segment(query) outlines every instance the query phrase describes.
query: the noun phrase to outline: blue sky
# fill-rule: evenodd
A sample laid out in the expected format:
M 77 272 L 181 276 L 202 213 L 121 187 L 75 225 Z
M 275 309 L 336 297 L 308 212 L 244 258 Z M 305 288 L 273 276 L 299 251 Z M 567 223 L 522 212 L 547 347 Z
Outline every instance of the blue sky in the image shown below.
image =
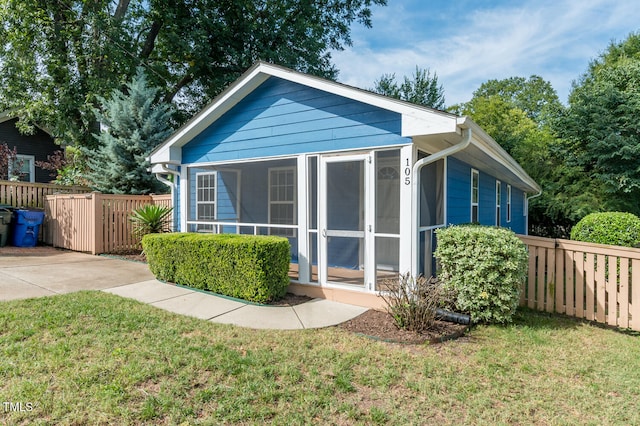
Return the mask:
M 488 80 L 520 76 L 538 75 L 552 84 L 562 102 L 566 103 L 573 82 L 585 72 L 590 61 L 603 52 L 612 41 L 623 41 L 630 33 L 640 31 L 640 0 L 448 0 L 388 0 L 388 6 L 373 8 L 373 29 L 354 24 L 352 31 L 353 46 L 332 54 L 334 62 L 340 71 L 338 81 L 365 89 L 371 88 L 375 80 L 385 73 L 394 73 L 399 81 L 405 75 L 411 75 L 417 66 L 436 72 L 444 90 L 447 105 L 468 101 L 479 85 Z

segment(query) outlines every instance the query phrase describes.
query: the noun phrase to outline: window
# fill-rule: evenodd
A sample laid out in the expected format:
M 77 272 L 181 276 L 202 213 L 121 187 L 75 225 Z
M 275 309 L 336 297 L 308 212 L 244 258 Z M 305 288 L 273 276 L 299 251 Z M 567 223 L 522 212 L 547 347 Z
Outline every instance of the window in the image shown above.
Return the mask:
M 501 224 L 500 220 L 501 218 L 501 182 L 498 180 L 496 180 L 496 226 L 500 226 Z
M 269 224 L 279 224 L 292 225 L 296 223 L 296 169 L 292 167 L 269 168 Z M 280 230 L 272 230 L 271 234 L 275 234 L 285 236 L 294 236 L 294 229 L 282 229 Z
M 511 222 L 511 198 L 512 200 L 511 191 L 511 185 L 507 185 L 507 221 L 508 223 Z
M 23 182 L 35 182 L 35 157 L 32 155 L 25 155 L 17 154 L 16 157 L 15 162 L 9 162 L 8 169 L 9 178 L 12 179 L 13 178 Z
M 471 172 L 471 222 L 474 223 L 478 222 L 479 197 L 479 174 L 478 170 L 472 169 Z
M 216 192 L 217 172 L 209 172 L 207 173 L 198 173 L 196 176 L 196 209 L 197 215 L 196 220 L 207 220 L 211 221 L 215 220 L 217 216 L 216 211 Z M 197 231 L 211 231 L 214 229 L 213 225 L 202 225 L 198 224 Z

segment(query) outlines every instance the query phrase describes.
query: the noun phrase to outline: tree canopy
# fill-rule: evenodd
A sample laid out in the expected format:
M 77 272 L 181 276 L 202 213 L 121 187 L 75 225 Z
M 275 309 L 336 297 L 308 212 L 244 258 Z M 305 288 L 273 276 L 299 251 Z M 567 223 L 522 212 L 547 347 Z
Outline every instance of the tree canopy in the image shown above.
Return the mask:
M 175 104 L 179 113 L 175 118 L 179 123 L 199 109 L 257 60 L 261 59 L 327 78 L 336 78 L 337 71 L 331 60 L 330 51 L 350 44 L 351 23 L 358 22 L 367 27 L 371 26 L 371 5 L 385 5 L 387 0 L 328 0 L 321 2 L 290 0 L 94 0 L 0 0 L 0 83 L 3 89 L 0 95 L 0 110 L 11 110 L 19 116 L 24 130 L 32 129 L 34 123 L 48 127 L 62 142 L 93 147 L 96 142 L 90 135 L 98 130 L 92 111 L 100 96 L 107 96 L 112 90 L 120 88 L 133 77 L 138 66 L 145 67 L 151 85 L 159 87 L 164 100 Z
M 411 78 L 405 75 L 402 83 L 397 83 L 395 74 L 384 74 L 380 78 L 374 82 L 374 86 L 371 90 L 380 94 L 436 109 L 445 109 L 445 99 L 443 86 L 438 83 L 438 78 L 436 72 L 432 75 L 429 69 L 422 69 L 416 66 L 416 69 Z
M 603 192 L 600 203 L 593 205 L 595 211 L 620 209 L 637 214 L 640 213 L 640 162 L 640 92 L 640 33 L 630 35 L 625 41 L 611 44 L 607 50 L 591 63 L 586 73 L 575 83 L 569 98 L 569 105 L 565 114 L 558 120 L 557 131 L 564 141 L 561 151 L 568 165 L 574 167 L 590 177 L 590 185 L 599 187 Z

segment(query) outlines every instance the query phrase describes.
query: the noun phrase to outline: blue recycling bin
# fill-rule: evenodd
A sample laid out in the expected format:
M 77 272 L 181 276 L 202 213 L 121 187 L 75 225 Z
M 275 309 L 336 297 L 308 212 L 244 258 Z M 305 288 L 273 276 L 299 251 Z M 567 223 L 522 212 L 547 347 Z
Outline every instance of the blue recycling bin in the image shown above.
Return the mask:
M 8 240 L 9 231 L 10 227 L 9 226 L 11 222 L 12 216 L 12 210 L 11 206 L 0 205 L 0 247 L 4 247 Z
M 39 229 L 44 219 L 44 211 L 24 210 L 20 209 L 14 211 L 13 217 L 12 244 L 17 247 L 35 247 L 38 241 Z

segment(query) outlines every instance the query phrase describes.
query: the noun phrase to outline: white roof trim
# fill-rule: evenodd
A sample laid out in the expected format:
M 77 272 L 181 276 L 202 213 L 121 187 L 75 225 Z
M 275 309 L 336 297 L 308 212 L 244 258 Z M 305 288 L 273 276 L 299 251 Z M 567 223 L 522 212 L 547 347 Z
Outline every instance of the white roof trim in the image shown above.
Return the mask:
M 402 136 L 409 137 L 421 134 L 455 132 L 456 116 L 452 114 L 398 100 L 321 78 L 305 74 L 282 67 L 262 62 L 258 62 L 244 74 L 150 154 L 152 162 L 157 155 L 171 147 L 182 147 L 218 119 L 270 77 L 275 77 L 358 101 L 401 114 L 403 131 Z
M 318 77 L 305 74 L 283 67 L 263 62 L 257 62 L 209 104 L 153 151 L 149 157 L 151 163 L 181 163 L 181 148 L 213 123 L 268 79 L 273 76 L 279 78 L 401 114 L 402 120 L 402 129 L 401 136 L 408 137 L 437 134 L 456 133 L 460 134 L 460 129 L 471 127 L 475 136 L 472 142 L 502 164 L 531 188 L 539 191 L 540 187 L 505 150 L 468 117 L 459 117 L 453 114 L 417 105 Z

